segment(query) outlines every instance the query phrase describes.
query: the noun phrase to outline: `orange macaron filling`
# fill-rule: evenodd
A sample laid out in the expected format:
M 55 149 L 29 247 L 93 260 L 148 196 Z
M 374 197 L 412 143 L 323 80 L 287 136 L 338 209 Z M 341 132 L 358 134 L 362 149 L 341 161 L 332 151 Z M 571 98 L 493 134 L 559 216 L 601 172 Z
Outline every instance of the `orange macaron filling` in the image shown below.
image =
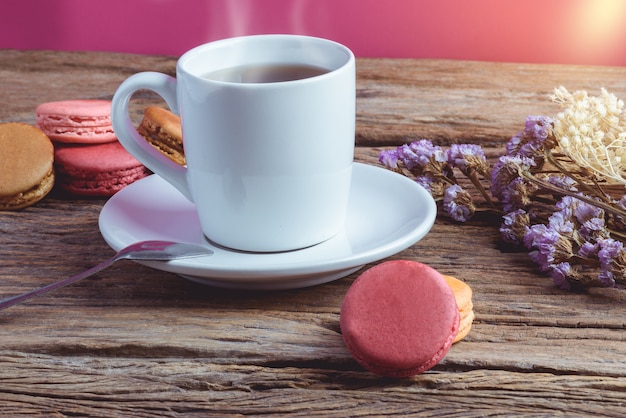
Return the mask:
M 454 293 L 460 316 L 460 322 L 459 331 L 454 340 L 454 343 L 458 342 L 465 338 L 469 334 L 475 315 L 473 308 L 473 304 L 472 300 L 473 292 L 470 286 L 466 283 L 452 276 L 444 275 L 446 281 Z

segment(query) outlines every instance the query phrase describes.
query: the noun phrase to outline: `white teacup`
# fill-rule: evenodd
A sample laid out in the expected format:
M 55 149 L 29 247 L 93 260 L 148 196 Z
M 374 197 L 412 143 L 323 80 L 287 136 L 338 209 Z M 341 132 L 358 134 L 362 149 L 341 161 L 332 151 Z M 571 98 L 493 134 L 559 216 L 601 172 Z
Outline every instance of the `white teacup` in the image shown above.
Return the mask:
M 355 106 L 355 59 L 351 51 L 344 46 L 325 39 L 292 35 L 260 35 L 227 39 L 199 46 L 187 52 L 177 62 L 176 79 L 161 73 L 147 72 L 133 75 L 121 84 L 113 98 L 112 113 L 113 127 L 122 145 L 148 168 L 165 179 L 196 205 L 203 233 L 210 241 L 223 246 L 244 251 L 263 252 L 287 251 L 315 245 L 332 237 L 343 228 L 346 215 L 354 150 Z M 174 113 L 180 114 L 187 167 L 180 166 L 157 151 L 138 134 L 129 116 L 128 107 L 131 96 L 140 89 L 149 89 L 161 95 Z

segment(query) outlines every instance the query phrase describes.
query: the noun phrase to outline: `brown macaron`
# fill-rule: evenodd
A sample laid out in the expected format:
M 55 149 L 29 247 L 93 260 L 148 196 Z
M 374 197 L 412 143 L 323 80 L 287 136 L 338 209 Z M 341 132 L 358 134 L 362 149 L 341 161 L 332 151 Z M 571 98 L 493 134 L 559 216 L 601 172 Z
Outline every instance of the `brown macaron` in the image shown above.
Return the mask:
M 183 146 L 182 131 L 180 117 L 170 111 L 160 107 L 154 106 L 150 106 L 145 109 L 143 119 L 137 130 L 148 142 L 161 152 L 177 163 L 182 165 L 186 164 Z
M 54 151 L 52 143 L 43 131 L 34 126 L 18 122 L 0 123 L 0 210 L 16 210 L 30 206 L 39 201 L 52 190 L 54 183 L 54 172 L 53 167 Z

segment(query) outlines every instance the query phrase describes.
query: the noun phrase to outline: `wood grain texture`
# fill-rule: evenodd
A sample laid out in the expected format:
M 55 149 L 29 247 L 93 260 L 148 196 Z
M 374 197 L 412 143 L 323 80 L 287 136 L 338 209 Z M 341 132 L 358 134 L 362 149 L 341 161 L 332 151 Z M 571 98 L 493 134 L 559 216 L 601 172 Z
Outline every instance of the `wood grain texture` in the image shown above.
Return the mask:
M 5 416 L 233 416 L 258 415 L 337 416 L 624 416 L 626 412 L 626 291 L 598 288 L 585 293 L 568 293 L 554 288 L 550 279 L 539 274 L 524 252 L 512 252 L 499 242 L 498 219 L 484 215 L 463 226 L 441 218 L 423 240 L 391 258 L 419 260 L 468 282 L 474 290 L 475 323 L 467 339 L 453 346 L 444 360 L 428 373 L 403 380 L 382 379 L 362 370 L 345 350 L 339 327 L 339 312 L 343 296 L 358 273 L 315 288 L 274 292 L 237 292 L 198 285 L 171 274 L 123 261 L 87 280 L 0 313 L 0 406 Z M 443 144 L 470 141 L 485 144 L 489 155 L 496 156 L 505 141 L 522 127 L 526 115 L 557 111 L 546 97 L 556 85 L 597 91 L 602 85 L 622 97 L 626 96 L 626 69 L 446 61 L 359 59 L 358 64 L 356 160 L 374 165 L 382 148 L 425 136 Z M 113 253 L 100 236 L 97 221 L 104 199 L 75 199 L 57 191 L 35 206 L 19 212 L 0 212 L 0 297 L 22 292 L 93 266 Z M 137 71 L 152 70 L 174 73 L 175 58 L 115 54 L 0 50 L 0 85 L 5 99 L 0 103 L 0 121 L 34 122 L 34 106 L 43 101 L 85 98 L 110 99 L 121 81 Z M 135 99 L 135 111 L 159 100 L 146 92 Z

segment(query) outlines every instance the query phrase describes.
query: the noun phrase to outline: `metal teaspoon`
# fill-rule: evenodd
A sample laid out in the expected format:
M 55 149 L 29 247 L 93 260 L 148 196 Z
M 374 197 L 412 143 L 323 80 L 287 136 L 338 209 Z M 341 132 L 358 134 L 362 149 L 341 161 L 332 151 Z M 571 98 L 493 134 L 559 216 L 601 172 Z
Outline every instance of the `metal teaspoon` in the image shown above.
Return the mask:
M 68 285 L 90 276 L 110 266 L 117 261 L 122 259 L 152 261 L 167 261 L 177 259 L 213 255 L 213 251 L 200 245 L 165 241 L 142 241 L 130 245 L 122 249 L 109 259 L 85 271 L 73 276 L 25 293 L 0 300 L 0 311 L 34 297 Z

